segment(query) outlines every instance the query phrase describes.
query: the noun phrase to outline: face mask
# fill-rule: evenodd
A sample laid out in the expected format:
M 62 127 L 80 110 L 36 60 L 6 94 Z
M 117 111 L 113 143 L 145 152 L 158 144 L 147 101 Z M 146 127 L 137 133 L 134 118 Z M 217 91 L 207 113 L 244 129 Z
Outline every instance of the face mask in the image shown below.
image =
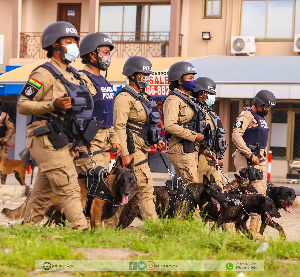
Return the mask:
M 150 76 L 141 76 L 141 81 L 137 81 L 137 83 L 140 89 L 143 89 L 147 87 L 150 83 Z
M 212 106 L 215 102 L 215 95 L 208 95 L 208 97 L 205 101 L 208 106 Z
M 181 79 L 181 80 L 183 84 L 181 85 L 185 90 L 190 91 L 194 91 L 195 87 L 196 89 L 196 85 L 197 85 L 195 80 L 189 81 L 185 81 Z
M 102 58 L 102 61 L 98 61 L 99 64 L 100 70 L 104 70 L 105 71 L 111 64 L 111 57 L 109 56 L 98 56 Z M 97 61 L 95 58 L 91 58 L 96 61 Z
M 262 111 L 261 112 L 257 111 L 257 114 L 263 117 L 265 117 L 269 112 L 269 110 L 262 109 Z
M 65 58 L 66 59 L 70 62 L 71 62 L 75 61 L 79 54 L 79 49 L 76 43 L 71 43 L 73 44 L 63 45 L 64 46 L 65 46 L 67 51 L 68 52 L 64 54 Z

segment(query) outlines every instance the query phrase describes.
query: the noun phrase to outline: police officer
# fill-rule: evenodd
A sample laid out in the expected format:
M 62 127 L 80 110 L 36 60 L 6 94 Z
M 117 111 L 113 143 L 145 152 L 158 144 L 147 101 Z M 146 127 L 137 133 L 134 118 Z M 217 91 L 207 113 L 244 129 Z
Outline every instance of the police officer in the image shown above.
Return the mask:
M 198 167 L 198 174 L 199 182 L 202 183 L 203 181 L 203 173 L 210 179 L 210 175 L 213 175 L 217 184 L 221 187 L 223 187 L 223 178 L 221 172 L 216 167 L 216 163 L 208 163 L 207 160 L 212 160 L 209 156 L 210 152 L 214 153 L 214 154 L 218 160 L 218 163 L 221 163 L 221 159 L 226 149 L 225 130 L 223 129 L 221 120 L 217 114 L 210 108 L 215 102 L 216 89 L 216 85 L 214 81 L 206 77 L 200 77 L 196 79 L 196 87 L 192 95 L 196 98 L 199 103 L 199 109 L 205 113 L 205 120 L 206 130 L 208 130 L 207 147 L 203 147 L 203 144 L 200 144 L 200 151 Z
M 199 147 L 197 142 L 201 142 L 204 138 L 203 134 L 197 130 L 197 124 L 193 124 L 199 120 L 196 117 L 199 111 L 199 107 L 192 95 L 196 85 L 194 78 L 196 72 L 192 64 L 188 62 L 178 62 L 170 66 L 168 73 L 168 77 L 170 84 L 170 91 L 171 91 L 164 101 L 163 106 L 164 125 L 166 136 L 168 141 L 167 146 L 167 155 L 175 170 L 176 175 L 182 178 L 186 184 L 198 182 L 198 176 L 197 171 Z
M 148 156 L 148 152 L 152 146 L 159 151 L 163 149 L 165 144 L 160 138 L 161 132 L 161 128 L 159 127 L 161 115 L 156 103 L 144 90 L 150 82 L 149 76 L 152 72 L 152 64 L 148 59 L 139 56 L 135 56 L 129 58 L 125 63 L 123 69 L 123 75 L 127 76 L 129 84 L 120 91 L 115 98 L 114 107 L 114 126 L 120 140 L 122 151 L 122 158 L 123 166 L 128 165 L 133 158 L 134 160 L 134 170 L 137 180 L 137 189 L 133 195 L 137 194 L 142 217 L 151 220 L 156 220 L 157 216 L 153 199 L 153 182 L 149 166 L 147 162 Z M 112 217 L 113 225 L 117 223 L 116 217 L 120 214 L 120 207 L 116 216 Z
M 83 38 L 80 44 L 80 57 L 85 65 L 83 70 L 79 70 L 82 74 L 81 77 L 86 81 L 88 89 L 93 97 L 94 103 L 94 108 L 93 115 L 98 121 L 102 122 L 101 128 L 94 138 L 90 149 L 93 154 L 94 152 L 93 158 L 98 165 L 108 169 L 110 160 L 110 156 L 109 152 L 101 152 L 109 149 L 110 147 L 117 148 L 116 156 L 120 155 L 121 149 L 118 137 L 113 126 L 113 116 L 114 92 L 110 83 L 101 75 L 101 71 L 106 71 L 111 63 L 110 53 L 114 48 L 112 41 L 107 35 L 100 33 L 92 33 Z M 87 149 L 84 146 L 80 148 L 80 156 L 75 158 L 75 163 L 77 172 L 86 172 L 87 169 L 92 167 L 92 160 L 86 156 Z
M 5 147 L 15 132 L 14 124 L 9 116 L 6 112 L 0 111 L 0 148 L 1 162 L 2 162 L 8 159 L 8 149 Z M 1 185 L 5 185 L 7 177 L 7 174 L 0 174 L 1 178 Z M 0 98 L 0 109 L 2 106 L 2 102 Z
M 77 175 L 73 161 L 74 156 L 70 150 L 82 133 L 82 124 L 86 124 L 85 119 L 91 117 L 93 106 L 92 98 L 78 72 L 68 65 L 77 58 L 79 54 L 78 44 L 79 37 L 73 25 L 67 22 L 60 21 L 48 25 L 42 33 L 42 48 L 47 51 L 47 56 L 51 61 L 40 66 L 31 73 L 27 82 L 22 90 L 17 108 L 19 113 L 26 115 L 34 115 L 31 123 L 28 127 L 26 145 L 34 159 L 38 162 L 39 167 L 35 183 L 26 208 L 24 220 L 25 223 L 31 222 L 40 223 L 44 215 L 44 203 L 50 199 L 54 193 L 58 196 L 67 219 L 75 228 L 82 230 L 87 228 L 87 222 L 83 212 L 80 196 L 80 188 L 78 184 Z
M 266 158 L 266 149 L 268 141 L 268 136 L 269 130 L 267 122 L 264 118 L 276 103 L 276 99 L 273 93 L 267 90 L 261 90 L 254 96 L 254 105 L 250 108 L 245 108 L 239 115 L 233 128 L 232 139 L 237 149 L 234 153 L 234 162 L 236 169 L 241 175 L 250 179 L 252 185 L 255 187 L 259 194 L 266 195 L 266 182 L 267 178 L 265 156 Z M 257 238 L 263 238 L 258 232 L 258 229 L 260 221 L 260 216 L 257 214 L 251 214 L 250 225 L 249 229 L 253 236 Z

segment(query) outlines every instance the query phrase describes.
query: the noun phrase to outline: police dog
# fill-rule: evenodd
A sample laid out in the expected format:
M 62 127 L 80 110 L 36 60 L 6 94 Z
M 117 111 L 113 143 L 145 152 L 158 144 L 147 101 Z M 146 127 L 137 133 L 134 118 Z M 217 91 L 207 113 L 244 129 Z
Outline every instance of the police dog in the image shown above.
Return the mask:
M 292 214 L 292 210 L 291 208 L 296 197 L 294 189 L 287 187 L 282 186 L 276 187 L 271 183 L 269 181 L 267 184 L 267 196 L 271 198 L 274 202 L 275 205 L 277 209 L 283 209 L 288 212 Z M 286 237 L 285 233 L 281 225 L 273 221 L 267 220 L 266 221 L 262 221 L 260 229 L 260 234 L 263 234 L 265 229 L 267 225 L 272 227 L 278 230 L 281 237 L 285 239 Z
M 118 157 L 115 165 L 108 176 L 104 180 L 108 186 L 111 194 L 115 200 L 120 202 L 123 205 L 127 204 L 129 195 L 131 194 L 136 187 L 136 179 L 133 168 L 133 159 L 127 167 L 123 167 L 121 157 Z M 103 226 L 103 220 L 112 216 L 113 216 L 111 203 L 107 201 L 96 198 L 93 201 L 91 208 L 91 216 L 90 220 L 92 228 L 97 228 Z M 60 223 L 64 224 L 65 217 L 58 197 L 55 194 L 45 205 L 46 212 L 44 214 L 50 218 L 45 225 L 53 223 Z M 5 208 L 1 212 L 10 219 L 15 220 L 20 219 L 24 217 L 26 207 L 29 195 L 24 203 L 19 208 L 12 210 Z M 83 208 L 85 210 L 88 190 L 87 187 L 87 179 L 78 178 L 78 180 L 81 190 L 81 200 Z
M 17 160 L 12 160 L 4 158 L 3 151 L 0 150 L 0 173 L 1 175 L 5 175 L 13 173 L 15 173 L 15 177 L 20 184 L 24 186 L 26 186 L 25 182 L 25 178 L 26 170 L 27 169 L 26 165 L 23 161 Z M 3 184 L 2 182 L 2 185 L 5 185 L 5 183 Z
M 227 208 L 222 210 L 220 213 L 211 213 L 210 216 L 214 218 L 215 223 L 212 230 L 222 224 L 231 222 L 235 223 L 235 227 L 241 231 L 245 235 L 251 239 L 253 239 L 253 237 L 247 228 L 246 225 L 247 220 L 249 219 L 250 213 L 256 213 L 261 215 L 262 222 L 268 220 L 273 223 L 272 217 L 280 218 L 280 214 L 274 204 L 274 201 L 270 198 L 266 196 L 259 194 L 242 194 L 238 205 L 227 205 Z
M 189 201 L 183 199 L 181 200 L 176 200 L 174 208 L 174 212 L 170 213 L 170 196 L 168 190 L 166 186 L 154 186 L 154 195 L 156 212 L 160 218 L 168 218 L 180 215 L 180 217 L 185 218 L 189 213 L 194 211 L 197 205 L 203 205 L 202 202 L 204 198 L 204 203 L 208 201 L 213 201 L 214 205 L 216 205 L 217 209 L 221 209 L 223 205 L 222 203 L 225 203 L 225 197 L 222 193 L 221 188 L 216 184 L 212 174 L 210 180 L 204 174 L 203 183 L 192 183 L 186 186 L 185 192 L 189 195 Z M 138 199 L 137 196 L 134 196 L 123 209 L 121 214 L 119 220 L 117 227 L 122 228 L 126 228 L 131 224 L 135 217 L 142 219 L 138 203 Z

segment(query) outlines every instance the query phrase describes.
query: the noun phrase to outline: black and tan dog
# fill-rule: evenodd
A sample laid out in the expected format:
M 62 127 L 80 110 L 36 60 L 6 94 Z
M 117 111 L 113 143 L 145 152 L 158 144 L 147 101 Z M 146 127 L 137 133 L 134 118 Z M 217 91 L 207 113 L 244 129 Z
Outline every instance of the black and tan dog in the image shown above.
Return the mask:
M 115 201 L 123 205 L 127 204 L 129 195 L 131 194 L 136 187 L 136 179 L 133 168 L 133 159 L 127 167 L 122 167 L 122 160 L 119 156 L 115 165 L 108 176 L 104 180 L 108 186 L 110 192 Z M 102 200 L 96 197 L 93 201 L 91 208 L 91 227 L 96 228 L 103 226 L 103 220 L 111 217 L 117 209 L 113 209 L 113 205 L 110 201 Z M 47 223 L 53 222 L 56 223 L 62 223 L 62 220 L 65 219 L 58 197 L 56 195 L 51 198 L 49 202 L 45 204 L 46 214 L 50 219 Z M 24 216 L 28 198 L 19 208 L 12 210 L 5 208 L 1 212 L 10 219 L 15 220 L 23 218 Z M 88 191 L 87 186 L 87 179 L 78 179 L 81 190 L 81 201 L 83 207 L 85 210 Z
M 258 194 L 241 194 L 239 205 L 229 205 L 219 213 L 214 212 L 210 214 L 210 217 L 214 219 L 215 223 L 212 230 L 224 223 L 228 223 L 231 222 L 235 223 L 236 229 L 240 230 L 242 233 L 251 239 L 253 239 L 253 237 L 247 228 L 246 223 L 251 213 L 256 213 L 261 215 L 262 222 L 268 220 L 272 223 L 272 217 L 280 218 L 280 214 L 274 204 L 274 201 L 268 197 Z
M 225 203 L 225 197 L 222 193 L 221 189 L 215 182 L 212 175 L 210 181 L 204 174 L 203 183 L 194 183 L 187 185 L 182 195 L 182 199 L 177 199 L 181 197 L 179 197 L 178 192 L 174 207 L 174 211 L 170 211 L 170 194 L 172 194 L 172 190 L 171 193 L 166 186 L 154 186 L 154 191 L 155 205 L 156 211 L 160 218 L 168 218 L 180 215 L 181 218 L 186 216 L 195 209 L 197 205 L 202 204 L 203 201 L 212 201 L 219 211 L 222 207 L 223 203 Z M 135 195 L 128 203 L 124 208 L 120 216 L 118 226 L 120 228 L 126 228 L 131 224 L 135 217 L 142 219 L 138 203 L 138 199 Z
M 294 189 L 287 187 L 282 186 L 276 187 L 271 183 L 269 181 L 267 184 L 267 196 L 271 198 L 273 200 L 275 205 L 278 210 L 283 208 L 286 212 L 292 213 L 292 209 L 291 208 L 296 197 Z M 273 221 L 267 220 L 266 221 L 262 221 L 262 223 L 260 229 L 260 233 L 263 234 L 265 229 L 267 225 L 272 227 L 278 230 L 279 234 L 282 238 L 286 238 L 286 237 L 285 233 L 281 225 Z

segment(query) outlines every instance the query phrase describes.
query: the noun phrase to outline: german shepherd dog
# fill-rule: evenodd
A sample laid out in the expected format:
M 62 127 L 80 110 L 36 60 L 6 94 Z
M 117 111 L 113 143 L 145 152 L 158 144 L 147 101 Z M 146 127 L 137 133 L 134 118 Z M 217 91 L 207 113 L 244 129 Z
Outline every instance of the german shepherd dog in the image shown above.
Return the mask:
M 235 223 L 236 229 L 240 230 L 243 234 L 253 240 L 253 237 L 247 228 L 246 225 L 247 220 L 249 219 L 250 213 L 256 213 L 261 215 L 262 222 L 268 220 L 273 223 L 272 217 L 280 218 L 280 214 L 274 204 L 274 201 L 268 197 L 258 194 L 241 194 L 240 201 L 239 205 L 227 205 L 227 207 L 220 212 L 210 211 L 209 217 L 214 219 L 215 223 L 212 228 L 212 230 L 222 224 L 231 222 Z
M 224 195 L 227 201 L 231 198 L 235 196 L 237 197 L 235 198 L 240 198 L 240 194 L 244 194 L 257 193 L 257 191 L 253 186 L 249 180 L 234 173 L 235 179 L 231 182 L 227 184 L 226 183 Z M 204 199 L 200 205 L 200 208 L 202 205 L 201 213 L 202 219 L 203 219 L 205 223 L 210 219 L 216 221 L 216 219 L 220 214 L 220 210 L 218 210 L 216 206 L 212 201 L 204 202 Z M 225 205 L 226 209 L 227 207 L 227 202 Z
M 275 206 L 278 210 L 282 208 L 286 211 L 290 213 L 292 213 L 292 209 L 291 208 L 296 197 L 294 189 L 287 187 L 282 186 L 276 187 L 271 183 L 269 181 L 267 184 L 267 196 L 271 198 L 274 202 Z M 260 234 L 263 234 L 265 229 L 267 225 L 272 227 L 278 230 L 281 237 L 285 239 L 286 237 L 285 233 L 281 225 L 273 221 L 267 220 L 266 221 L 262 221 L 260 229 Z
M 196 206 L 203 202 L 201 199 L 205 199 L 207 201 L 212 201 L 220 210 L 221 206 L 219 203 L 225 203 L 225 196 L 221 193 L 221 189 L 218 185 L 214 183 L 214 179 L 211 175 L 211 180 L 209 180 L 204 174 L 203 183 L 192 183 L 186 186 L 186 192 L 190 195 L 191 201 L 189 202 L 185 200 L 176 200 L 175 205 L 175 212 L 173 216 L 176 215 L 176 216 L 180 213 L 181 216 L 186 216 L 196 208 Z M 156 212 L 160 218 L 172 217 L 171 213 L 168 213 L 170 201 L 170 197 L 166 186 L 154 186 L 154 195 Z M 120 216 L 119 221 L 117 227 L 122 228 L 126 228 L 131 224 L 135 217 L 142 219 L 138 203 L 138 199 L 135 195 L 128 203 L 124 208 Z
M 1 146 L 0 148 L 0 173 L 1 175 L 5 175 L 13 173 L 15 173 L 15 177 L 17 180 L 21 185 L 26 186 L 25 181 L 25 176 L 27 167 L 25 163 L 23 161 L 17 160 L 12 160 L 4 158 L 2 157 L 5 155 L 1 149 Z M 5 185 L 5 183 L 3 184 L 2 182 L 2 185 Z
M 136 179 L 133 168 L 133 159 L 127 167 L 123 167 L 121 157 L 118 157 L 115 165 L 108 176 L 104 180 L 107 184 L 112 197 L 123 205 L 127 204 L 129 195 L 131 194 L 136 187 Z M 113 208 L 113 204 L 108 201 L 95 198 L 93 201 L 91 208 L 91 216 L 90 220 L 92 228 L 98 228 L 103 225 L 103 220 L 109 218 L 115 214 L 112 212 Z M 50 218 L 45 224 L 56 223 L 62 223 L 65 218 L 58 196 L 54 195 L 45 206 L 46 211 L 45 214 Z M 23 218 L 25 211 L 29 195 L 23 204 L 18 209 L 12 210 L 5 207 L 2 211 L 3 214 L 10 219 L 15 220 Z M 85 210 L 88 190 L 87 187 L 87 178 L 78 180 L 81 190 L 81 200 L 83 208 Z

